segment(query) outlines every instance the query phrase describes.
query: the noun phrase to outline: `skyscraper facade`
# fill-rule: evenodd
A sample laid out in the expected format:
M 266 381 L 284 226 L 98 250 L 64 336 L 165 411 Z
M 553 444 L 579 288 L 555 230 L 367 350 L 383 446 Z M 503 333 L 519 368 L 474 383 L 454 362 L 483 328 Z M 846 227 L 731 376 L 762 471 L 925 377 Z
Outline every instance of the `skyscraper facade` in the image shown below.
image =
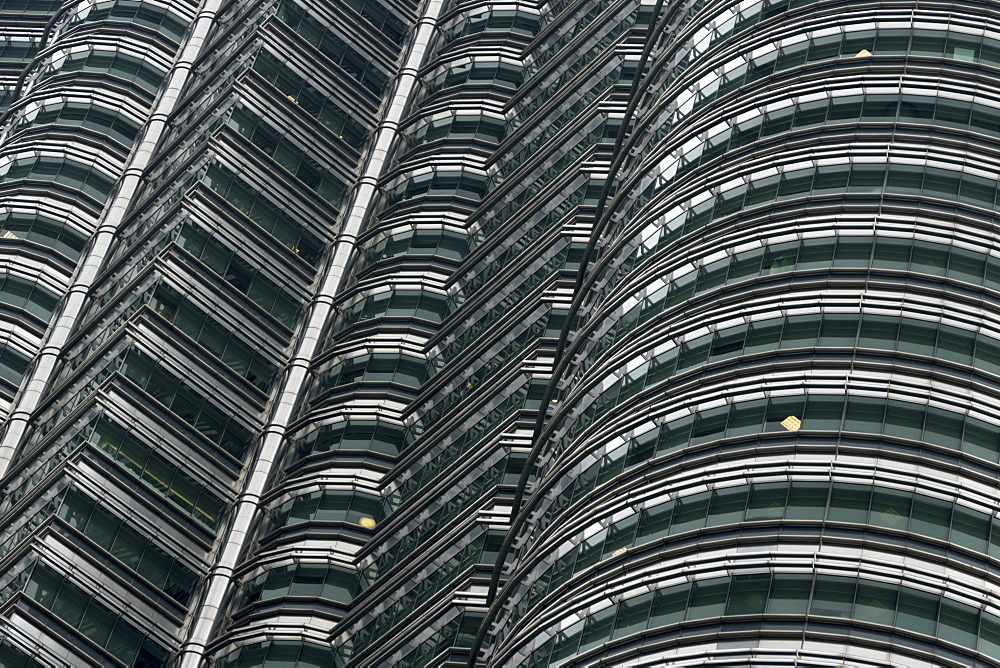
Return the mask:
M 0 337 L 0 666 L 344 667 L 709 665 L 1000 666 L 1000 244 L 996 243 L 1000 147 L 1000 12 L 993 3 L 830 0 L 553 0 L 546 2 L 458 0 L 8 0 L 0 5 Z

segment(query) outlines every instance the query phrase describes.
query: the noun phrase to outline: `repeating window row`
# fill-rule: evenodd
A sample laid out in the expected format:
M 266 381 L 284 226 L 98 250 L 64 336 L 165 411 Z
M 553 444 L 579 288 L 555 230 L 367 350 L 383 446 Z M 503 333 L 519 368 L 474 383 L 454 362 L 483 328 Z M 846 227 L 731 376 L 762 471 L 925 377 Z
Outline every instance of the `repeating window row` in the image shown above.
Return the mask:
M 506 133 L 505 125 L 503 120 L 481 115 L 453 115 L 421 125 L 415 131 L 408 133 L 399 153 L 410 150 L 416 146 L 446 138 L 450 140 L 465 140 L 476 139 L 496 144 L 500 144 Z
M 350 7 L 360 14 L 366 21 L 382 33 L 397 45 L 401 44 L 408 31 L 408 24 L 398 17 L 392 11 L 377 0 L 344 0 L 344 4 Z
M 944 596 L 902 585 L 844 576 L 801 574 L 763 573 L 709 579 L 667 587 L 619 601 L 581 620 L 553 637 L 532 653 L 522 665 L 533 667 L 554 666 L 569 657 L 583 653 L 606 642 L 643 631 L 688 621 L 747 615 L 767 615 L 823 617 L 848 622 L 855 621 L 889 626 L 954 644 L 967 651 L 979 651 L 989 656 L 1000 656 L 1000 617 Z
M 562 221 L 568 214 L 578 208 L 597 205 L 604 182 L 587 174 L 578 174 L 558 192 L 549 194 L 534 204 L 535 211 L 528 211 L 526 194 L 523 190 L 500 208 L 492 210 L 473 231 L 471 236 L 474 248 L 484 244 L 489 237 L 517 216 L 523 216 L 529 220 L 522 220 L 513 243 L 522 250 Z M 503 270 L 504 266 L 492 261 L 484 266 L 477 266 L 475 271 L 467 274 L 464 286 L 467 290 L 474 291 L 488 280 Z
M 583 367 L 588 367 L 605 351 L 634 329 L 665 311 L 709 290 L 755 277 L 774 275 L 792 271 L 805 271 L 832 268 L 860 269 L 868 267 L 895 271 L 906 271 L 932 276 L 940 276 L 1000 291 L 1000 258 L 948 244 L 905 238 L 852 236 L 840 235 L 827 237 L 815 237 L 769 245 L 731 255 L 679 276 L 665 284 L 661 279 L 643 287 L 646 296 L 620 316 L 605 315 L 606 321 L 613 319 L 614 324 L 587 353 Z M 604 290 L 606 294 L 630 267 L 622 267 L 622 273 L 608 281 Z
M 67 223 L 58 221 L 41 215 L 29 216 L 21 214 L 7 213 L 0 216 L 0 239 L 22 239 L 48 247 L 65 256 L 75 263 L 82 254 L 82 250 L 86 242 L 86 237 Z
M 19 387 L 31 358 L 25 356 L 22 352 L 12 347 L 8 341 L 0 349 L 0 377 L 9 382 L 14 387 Z M 10 396 L 7 398 L 14 398 Z
M 246 107 L 237 104 L 232 111 L 227 123 L 274 160 L 335 208 L 340 209 L 347 191 L 347 186 L 341 179 L 318 163 L 301 147 L 255 114 L 249 112 Z
M 300 313 L 301 305 L 297 299 L 271 280 L 261 271 L 243 258 L 240 254 L 214 239 L 212 233 L 203 229 L 192 221 L 182 226 L 177 235 L 177 243 L 225 280 L 239 292 L 246 295 L 255 303 L 288 328 L 292 328 Z
M 811 393 L 795 396 L 735 402 L 670 420 L 661 426 L 632 437 L 574 476 L 571 482 L 559 493 L 558 500 L 533 527 L 534 535 L 538 535 L 566 508 L 614 478 L 656 458 L 709 442 L 764 433 L 792 435 L 800 430 L 885 436 L 925 443 L 995 463 L 1000 462 L 1000 432 L 994 424 L 968 415 L 925 404 L 875 397 Z
M 437 197 L 461 197 L 477 202 L 484 197 L 488 189 L 488 179 L 485 175 L 462 171 L 448 171 L 435 169 L 406 179 L 386 192 L 383 202 L 383 210 L 391 207 L 398 203 L 422 196 Z
M 613 85 L 628 86 L 635 76 L 637 65 L 636 61 L 624 61 L 616 58 L 601 78 L 575 91 L 572 103 L 561 105 L 552 111 L 553 115 L 540 122 L 538 128 L 509 150 L 498 154 L 494 160 L 496 179 L 504 179 L 539 150 L 541 146 L 569 124 L 580 120 L 583 110 L 590 106 L 597 98 L 607 93 Z
M 27 14 L 51 14 L 61 7 L 63 0 L 5 0 L 3 7 L 0 10 L 4 14 L 16 14 L 20 13 Z
M 82 22 L 113 21 L 125 21 L 157 30 L 172 40 L 179 43 L 181 38 L 188 27 L 186 22 L 167 10 L 152 4 L 134 0 L 112 0 L 84 6 L 82 10 L 71 18 L 68 25 L 72 26 Z
M 303 258 L 306 262 L 315 266 L 324 248 L 324 242 L 265 195 L 263 187 L 249 184 L 240 176 L 218 162 L 214 161 L 208 165 L 203 176 L 205 183 L 220 196 L 296 254 Z
M 377 96 L 383 95 L 390 76 L 374 63 L 367 54 L 357 51 L 357 42 L 347 41 L 317 20 L 293 2 L 283 2 L 278 5 L 277 16 L 294 31 L 352 77 Z
M 609 75 L 608 70 L 617 69 L 619 60 L 612 55 L 612 60 L 600 67 L 592 68 L 596 60 L 607 51 L 613 51 L 616 44 L 625 41 L 624 35 L 633 27 L 637 13 L 631 13 L 602 31 L 598 31 L 576 50 L 576 57 L 568 60 L 566 64 L 557 70 L 558 75 L 545 81 L 544 87 L 535 85 L 530 98 L 521 101 L 518 106 L 514 122 L 518 124 L 535 112 L 561 91 L 563 87 L 588 68 L 594 69 L 593 76 L 605 77 Z M 588 88 L 594 84 L 588 82 L 582 86 Z M 535 78 L 528 80 L 534 82 Z
M 468 398 L 474 403 L 487 403 L 490 398 L 481 388 L 507 366 L 518 359 L 527 360 L 539 339 L 543 337 L 554 339 L 558 337 L 567 313 L 544 310 L 541 316 L 528 323 L 519 323 L 507 333 L 502 340 L 510 339 L 501 351 L 487 356 L 486 361 L 479 366 L 473 360 L 466 369 L 472 369 L 463 373 L 459 370 L 458 386 L 443 396 L 434 397 L 424 404 L 423 419 L 429 422 L 434 422 L 445 417 L 457 405 Z M 508 378 L 511 373 L 517 374 L 521 372 L 518 364 L 507 370 Z
M 92 430 L 84 438 L 109 455 L 125 469 L 137 477 L 184 513 L 214 531 L 218 526 L 225 508 L 225 503 L 184 471 L 182 467 L 167 460 L 123 428 L 103 417 L 95 423 Z
M 365 650 L 389 631 L 394 624 L 403 620 L 416 608 L 453 583 L 456 577 L 475 564 L 494 565 L 503 540 L 501 532 L 491 531 L 480 534 L 442 564 L 428 568 L 429 572 L 422 576 L 424 570 L 414 574 L 410 581 L 417 580 L 416 584 L 383 611 L 351 629 L 350 655 L 355 655 Z
M 733 59 L 722 65 L 674 98 L 675 106 L 659 121 L 660 125 L 639 153 L 644 157 L 684 118 L 720 98 L 769 76 L 808 64 L 843 58 L 890 56 L 897 59 L 902 56 L 942 57 L 956 61 L 973 61 L 1000 67 L 1000 40 L 986 38 L 969 54 L 969 40 L 977 41 L 977 37 L 964 33 L 947 31 L 946 24 L 937 29 L 867 29 L 870 24 L 839 26 L 840 32 L 810 38 L 780 47 L 773 44 Z
M 422 458 L 410 469 L 403 469 L 411 475 L 403 480 L 399 488 L 388 496 L 388 501 L 393 509 L 399 508 L 406 499 L 420 491 L 441 472 L 452 465 L 467 453 L 472 452 L 488 434 L 492 433 L 513 416 L 521 411 L 534 411 L 539 407 L 544 390 L 544 381 L 532 380 L 527 383 L 517 386 L 509 395 L 489 399 L 495 404 L 479 419 L 470 425 L 461 425 L 448 433 L 437 438 L 447 439 L 448 445 L 431 458 Z M 413 430 L 419 435 L 426 427 L 422 420 L 418 420 Z M 419 447 L 427 447 L 427 443 L 420 443 Z
M 250 431 L 196 390 L 138 349 L 132 348 L 128 352 L 121 366 L 121 373 L 166 407 L 178 418 L 193 427 L 210 441 L 218 445 L 235 459 L 241 462 L 251 440 Z
M 655 193 L 689 171 L 726 153 L 764 138 L 776 136 L 790 131 L 823 125 L 862 123 L 910 123 L 930 129 L 938 127 L 979 132 L 1000 138 L 1000 118 L 993 105 L 949 98 L 942 96 L 906 94 L 876 94 L 835 96 L 836 91 L 830 91 L 830 97 L 781 107 L 741 122 L 716 134 L 678 158 L 670 160 L 667 167 L 661 168 L 665 175 L 649 185 L 637 198 L 639 204 L 650 201 Z
M 464 648 L 471 647 L 478 631 L 483 621 L 483 613 L 474 610 L 466 609 L 439 628 L 435 630 L 414 649 L 404 654 L 402 658 L 398 660 L 393 659 L 394 668 L 422 668 L 430 664 L 433 658 L 441 654 L 447 649 L 453 647 Z M 411 644 L 426 636 L 422 634 L 410 639 Z
M 608 6 L 603 3 L 597 3 L 592 6 L 581 16 L 575 16 L 569 20 L 565 20 L 563 27 L 555 33 L 551 33 L 545 43 L 532 51 L 528 72 L 532 76 L 578 35 L 589 29 L 596 18 L 608 11 Z M 624 3 L 615 8 L 619 13 L 623 10 L 629 13 L 623 17 L 619 15 L 617 25 L 622 27 L 610 29 L 616 31 L 632 25 L 640 27 L 648 26 L 652 16 L 652 8 L 648 5 L 640 5 L 636 11 L 632 5 Z M 550 8 L 546 15 L 550 17 L 550 13 L 555 8 Z
M 271 569 L 246 582 L 237 595 L 234 611 L 259 602 L 286 596 L 309 598 L 319 598 L 343 604 L 349 604 L 361 589 L 361 583 L 357 572 L 348 568 L 326 564 L 298 563 Z
M 862 533 L 870 526 L 905 532 L 955 544 L 1000 560 L 1000 522 L 990 515 L 956 503 L 910 491 L 847 483 L 788 481 L 716 488 L 711 491 L 676 498 L 646 507 L 641 511 L 616 520 L 578 544 L 542 571 L 533 573 L 530 585 L 514 608 L 509 625 L 533 610 L 543 598 L 589 567 L 623 551 L 654 542 L 662 538 L 708 527 L 716 527 L 746 522 L 766 522 L 778 529 L 773 523 L 784 520 L 852 523 Z
M 331 331 L 336 332 L 362 321 L 385 317 L 396 318 L 417 318 L 436 323 L 441 323 L 449 311 L 448 296 L 425 291 L 412 289 L 392 289 L 373 294 L 355 302 L 340 312 L 335 322 L 331 327 Z
M 233 460 L 220 459 L 220 463 L 232 467 L 242 460 L 251 438 L 250 431 L 198 391 L 153 360 L 149 355 L 134 347 L 128 347 L 113 358 L 96 360 L 94 369 L 87 370 L 85 382 L 74 387 L 68 398 L 40 423 L 31 438 L 33 443 L 39 441 L 66 416 L 91 396 L 92 392 L 117 372 L 127 378 L 170 411 L 180 420 L 188 424 L 210 441 L 232 456 Z
M 56 59 L 45 69 L 38 79 L 39 84 L 54 75 L 77 72 L 110 74 L 120 79 L 135 83 L 152 95 L 156 93 L 164 77 L 163 72 L 139 58 L 115 51 L 94 49 L 72 53 Z
M 143 667 L 165 665 L 170 653 L 150 638 L 145 636 L 127 621 L 126 617 L 106 607 L 93 596 L 70 581 L 69 577 L 58 573 L 53 569 L 39 562 L 32 569 L 30 578 L 24 587 L 25 594 L 54 615 L 103 649 L 113 657 L 128 666 Z
M 524 194 L 520 197 L 532 198 L 553 182 L 559 179 L 573 163 L 581 159 L 585 162 L 595 154 L 595 146 L 602 144 L 609 150 L 614 144 L 620 125 L 620 120 L 606 118 L 602 113 L 597 113 L 588 122 L 580 124 L 573 135 L 564 138 L 562 145 L 558 147 L 557 153 L 551 156 L 525 178 L 526 182 L 520 186 Z M 503 182 L 503 176 L 495 173 L 491 179 L 491 186 L 495 187 Z
M 46 322 L 49 321 L 57 303 L 58 299 L 56 294 L 37 283 L 8 273 L 0 274 L 0 303 L 14 309 L 22 309 Z
M 1000 376 L 1000 340 L 984 333 L 929 321 L 897 316 L 883 316 L 870 314 L 812 313 L 760 320 L 715 331 L 674 346 L 624 374 L 598 395 L 584 412 L 587 425 L 614 407 L 676 374 L 704 364 L 769 351 L 808 348 L 835 348 L 868 349 L 915 354 L 971 366 Z
M 56 502 L 58 509 L 53 511 L 71 526 L 79 531 L 173 599 L 182 605 L 187 604 L 198 582 L 199 576 L 178 560 L 130 526 L 129 521 L 120 519 L 106 510 L 97 502 L 85 494 L 73 488 L 68 489 Z
M 93 165 L 88 165 L 71 159 L 35 156 L 15 159 L 0 167 L 0 182 L 10 183 L 16 180 L 23 179 L 55 182 L 81 191 L 102 204 L 106 201 L 114 184 L 114 180 L 105 175 Z
M 284 640 L 270 640 L 243 646 L 217 659 L 219 668 L 260 668 L 264 666 L 279 668 L 329 668 L 331 664 L 331 647 L 327 644 L 317 644 L 300 641 Z
M 252 347 L 227 327 L 205 313 L 190 300 L 168 286 L 160 284 L 149 302 L 152 309 L 203 346 L 230 368 L 263 392 L 268 392 L 277 374 L 277 367 L 264 355 Z
M 361 525 L 362 520 L 376 523 L 382 519 L 382 505 L 380 496 L 354 491 L 332 490 L 321 490 L 297 496 L 271 510 L 264 534 L 268 533 L 282 527 L 286 527 L 305 522 L 345 522 Z
M 496 32 L 506 35 L 511 33 L 524 36 L 534 36 L 538 29 L 539 15 L 516 10 L 490 9 L 485 11 L 471 15 L 464 16 L 446 31 L 444 39 L 445 44 L 455 39 L 469 35 Z
M 275 56 L 266 51 L 261 51 L 254 60 L 253 69 L 295 104 L 354 149 L 360 149 L 369 134 L 366 127 L 353 118 L 352 114 L 338 106 L 334 98 L 327 93 L 319 90 L 291 70 Z
M 628 273 L 641 259 L 666 247 L 679 238 L 724 217 L 757 207 L 772 206 L 778 202 L 809 197 L 835 196 L 847 193 L 853 195 L 894 195 L 904 199 L 913 206 L 914 197 L 924 197 L 960 203 L 994 210 L 996 204 L 997 180 L 970 173 L 922 165 L 894 163 L 845 162 L 787 171 L 758 178 L 705 199 L 692 197 L 685 204 L 674 207 L 666 216 L 666 224 L 652 224 L 632 239 L 638 246 L 623 273 Z
M 81 127 L 102 133 L 126 147 L 132 147 L 139 133 L 139 125 L 127 116 L 95 105 L 71 102 L 59 102 L 32 109 L 20 116 L 14 126 L 13 133 L 28 127 L 38 127 L 46 125 Z
M 424 509 L 418 522 L 402 526 L 396 530 L 405 532 L 365 569 L 366 576 L 373 580 L 383 575 L 401 562 L 417 552 L 433 534 L 446 527 L 452 527 L 453 520 L 467 509 L 480 502 L 486 494 L 498 485 L 516 486 L 527 458 L 525 454 L 511 454 L 500 459 L 484 471 L 477 472 L 471 480 L 462 481 L 442 504 L 439 498 L 437 507 Z
M 433 94 L 438 91 L 465 85 L 494 85 L 509 89 L 515 89 L 522 83 L 523 71 L 520 66 L 495 60 L 486 62 L 478 61 L 464 63 L 450 68 L 427 81 L 424 90 L 425 97 Z
M 356 382 L 386 384 L 393 383 L 417 390 L 429 379 L 433 372 L 425 360 L 400 354 L 386 353 L 374 353 L 361 355 L 337 362 L 325 369 L 318 371 L 316 379 L 311 388 L 309 396 L 313 398 L 324 393 L 333 388 Z
M 469 242 L 467 236 L 442 229 L 421 229 L 419 230 L 405 230 L 390 235 L 369 246 L 365 252 L 364 261 L 360 263 L 356 273 L 379 261 L 405 255 L 434 255 L 454 260 L 462 260 L 469 252 Z
M 341 450 L 371 451 L 394 456 L 398 455 L 409 442 L 409 438 L 404 427 L 372 420 L 349 419 L 322 426 L 299 438 L 294 439 L 295 445 L 290 451 L 290 464 L 310 455 Z

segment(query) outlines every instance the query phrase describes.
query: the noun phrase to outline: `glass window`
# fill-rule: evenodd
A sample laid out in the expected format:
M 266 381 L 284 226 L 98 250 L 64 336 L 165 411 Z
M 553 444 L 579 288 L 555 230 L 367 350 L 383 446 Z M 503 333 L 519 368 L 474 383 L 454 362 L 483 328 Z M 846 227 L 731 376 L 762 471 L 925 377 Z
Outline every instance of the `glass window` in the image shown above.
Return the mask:
M 846 522 L 858 524 L 862 524 L 867 521 L 871 495 L 871 488 L 867 486 L 839 483 L 835 483 L 832 488 L 830 507 L 828 517 L 830 521 Z
M 857 346 L 887 350 L 894 349 L 900 325 L 900 318 L 887 316 L 865 315 L 862 321 L 860 335 Z
M 676 508 L 671 528 L 671 535 L 686 531 L 703 527 L 705 524 L 710 496 L 710 492 L 703 492 L 689 497 L 680 499 Z
M 954 413 L 930 406 L 926 415 L 924 440 L 938 445 L 954 449 L 960 449 L 964 423 L 964 418 Z
M 937 329 L 933 323 L 906 319 L 900 323 L 898 350 L 907 353 L 929 356 L 934 356 Z
M 888 625 L 892 625 L 897 603 L 898 587 L 895 585 L 859 580 L 854 610 L 854 619 Z
M 938 57 L 943 56 L 945 51 L 945 43 L 947 33 L 939 30 L 934 30 L 916 29 L 913 35 L 911 50 L 911 55 Z
M 955 643 L 963 647 L 976 648 L 977 642 L 979 619 L 979 610 L 971 606 L 946 598 L 941 599 L 940 620 L 937 633 L 942 639 Z
M 937 355 L 938 357 L 958 363 L 968 365 L 972 364 L 973 354 L 975 343 L 975 332 L 950 326 L 944 325 L 939 329 Z
M 920 195 L 924 175 L 924 171 L 921 167 L 914 165 L 891 164 L 889 167 L 889 173 L 887 179 L 887 186 L 886 190 L 889 192 L 910 195 Z
M 939 97 L 937 103 L 935 111 L 935 119 L 938 124 L 951 127 L 964 128 L 968 126 L 970 118 L 972 106 L 971 101 L 954 100 L 944 97 Z
M 653 598 L 653 593 L 649 593 L 623 601 L 620 605 L 612 639 L 617 639 L 645 629 Z
M 666 503 L 659 504 L 643 510 L 640 524 L 638 532 L 638 538 L 643 542 L 650 542 L 668 534 L 675 505 L 675 501 L 670 501 Z
M 786 318 L 780 345 L 782 349 L 813 346 L 817 343 L 820 325 L 820 319 L 812 315 L 794 316 Z
M 843 430 L 865 433 L 881 433 L 885 410 L 885 401 L 877 399 L 851 396 L 848 401 Z
M 855 120 L 860 118 L 863 100 L 863 96 L 859 95 L 843 96 L 834 97 L 830 105 L 830 109 L 828 117 L 828 121 L 849 120 Z M 844 182 L 842 185 L 846 187 L 847 174 L 843 173 Z
M 686 619 L 692 620 L 718 616 L 724 614 L 726 608 L 730 586 L 730 578 L 720 578 L 696 582 L 693 587 L 691 598 L 687 612 Z
M 884 268 L 906 271 L 908 268 L 913 243 L 908 240 L 879 237 L 876 241 L 874 253 L 875 265 Z
M 725 614 L 730 615 L 760 614 L 765 611 L 771 580 L 770 574 L 754 574 L 756 575 L 737 576 L 732 579 L 732 585 Z
M 790 430 L 783 423 L 790 417 L 802 418 L 805 400 L 804 396 L 798 397 L 788 397 L 772 398 L 768 404 L 766 416 L 765 431 L 772 432 L 786 432 Z
M 962 451 L 992 461 L 997 461 L 998 447 L 998 429 L 989 423 L 973 418 L 967 418 L 963 435 Z
M 868 193 L 877 193 L 882 191 L 886 175 L 886 164 L 855 163 L 852 167 L 848 187 L 851 192 Z M 888 113 L 883 111 L 884 105 L 878 105 L 878 113 Z M 866 100 L 865 111 L 869 111 L 869 102 Z M 855 263 L 861 259 L 854 257 Z M 893 117 L 895 105 L 893 103 Z M 863 259 L 867 262 L 867 256 Z M 854 266 L 865 266 L 863 265 L 850 265 Z
M 993 209 L 996 195 L 996 185 L 995 181 L 982 177 L 966 173 L 963 173 L 961 179 L 960 193 L 959 197 L 962 202 L 973 205 Z M 964 253 L 968 253 L 965 251 L 958 251 Z M 971 277 L 975 280 L 975 276 Z M 981 277 L 981 270 L 979 274 Z
M 776 574 L 773 578 L 773 583 L 771 588 L 766 610 L 767 614 L 778 614 L 801 615 L 806 613 L 809 604 L 810 592 L 812 588 L 812 575 Z
M 985 270 L 986 260 L 984 255 L 956 247 L 951 248 L 948 276 L 982 286 Z
M 788 485 L 782 482 L 777 483 L 753 484 L 750 496 L 749 505 L 746 516 L 746 521 L 779 519 L 784 515 Z
M 542 662 L 544 666 L 550 661 L 557 661 L 571 656 L 576 653 L 580 642 L 580 637 L 586 620 L 581 620 L 558 634 L 552 647 L 552 653 L 550 659 L 546 652 Z
M 913 494 L 909 492 L 880 488 L 875 488 L 872 498 L 871 511 L 869 520 L 871 524 L 892 529 L 905 530 L 910 516 Z
M 839 396 L 808 394 L 803 421 L 802 429 L 813 430 L 840 430 L 844 411 L 844 396 Z
M 612 631 L 617 610 L 616 606 L 610 606 L 592 615 L 587 619 L 581 639 L 581 643 L 578 652 L 582 653 L 607 641 Z
M 824 193 L 841 192 L 846 192 L 848 185 L 849 175 L 849 171 L 845 169 L 843 165 L 823 165 L 818 168 L 813 188 Z
M 699 444 L 722 437 L 729 417 L 730 407 L 727 405 L 718 408 L 703 412 L 697 416 L 691 436 L 691 444 Z
M 746 486 L 713 491 L 709 523 L 710 526 L 717 526 L 733 522 L 739 522 L 743 520 L 748 497 L 748 490 Z
M 825 514 L 830 486 L 826 483 L 814 482 L 794 482 L 790 489 L 786 518 L 792 520 L 823 520 Z
M 810 614 L 817 615 L 847 618 L 851 616 L 857 581 L 853 579 L 844 577 L 818 575 L 816 579 Z
M 1000 619 L 989 614 L 983 614 L 981 618 L 981 623 L 979 633 L 979 643 L 978 650 L 983 653 L 993 657 L 1000 656 Z
M 730 421 L 727 427 L 726 436 L 731 437 L 759 433 L 761 430 L 767 404 L 765 400 L 756 400 L 734 404 Z
M 649 627 L 660 627 L 679 622 L 683 620 L 691 585 L 685 584 L 655 591 L 653 604 L 651 609 Z
M 947 541 L 952 511 L 952 504 L 942 500 L 920 495 L 914 496 L 913 508 L 910 526 L 910 531 L 926 536 Z
M 953 200 L 957 200 L 959 191 L 959 172 L 936 168 L 928 168 L 925 173 L 923 193 L 927 196 Z M 935 273 L 939 275 L 944 266 L 934 265 L 935 272 L 928 269 L 928 273 Z M 916 248 L 923 242 L 917 242 L 915 246 L 914 261 L 917 257 Z
M 952 529 L 950 541 L 981 553 L 986 553 L 990 528 L 990 518 L 986 515 L 972 510 L 960 505 L 955 505 L 952 520 Z

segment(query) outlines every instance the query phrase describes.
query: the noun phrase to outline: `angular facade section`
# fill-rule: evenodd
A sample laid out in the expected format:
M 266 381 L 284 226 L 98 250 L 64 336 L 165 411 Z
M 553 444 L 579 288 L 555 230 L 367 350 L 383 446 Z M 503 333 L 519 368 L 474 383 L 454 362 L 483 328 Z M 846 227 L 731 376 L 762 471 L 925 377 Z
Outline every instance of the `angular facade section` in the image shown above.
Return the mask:
M 1000 250 L 996 238 L 1000 17 L 990 5 L 761 0 L 756 2 L 296 0 L 48 3 L 21 0 L 1 6 L 0 110 L 0 318 L 0 398 L 6 419 L 0 453 L 0 666 L 98 665 L 260 667 L 719 665 L 1000 666 L 998 471 L 1000 455 Z
M 66 321 L 68 334 L 48 342 L 54 361 L 29 369 L 29 382 L 45 388 L 33 396 L 24 391 L 17 408 L 31 419 L 16 444 L 17 457 L 4 479 L 3 535 L 5 643 L 45 665 L 163 665 L 180 652 L 214 562 L 214 547 L 224 539 L 227 519 L 288 364 L 313 293 L 315 277 L 338 231 L 349 190 L 356 179 L 413 10 L 395 7 L 382 13 L 360 4 L 207 2 L 185 8 L 174 40 L 186 39 L 181 54 L 165 53 L 156 80 L 142 79 L 143 69 L 125 58 L 133 31 L 145 50 L 160 48 L 166 24 L 148 25 L 154 3 L 84 3 L 50 39 L 49 58 L 26 70 L 28 84 L 12 108 L 6 144 L 13 153 L 20 138 L 41 143 L 49 134 L 84 137 L 95 154 L 79 160 L 108 178 L 93 206 L 95 221 L 109 195 L 114 201 L 102 224 L 113 234 L 86 245 L 81 232 L 73 257 L 94 270 L 84 287 L 84 269 L 73 284 L 86 298 L 63 300 L 53 331 Z M 147 165 L 141 181 L 123 182 L 110 194 L 129 153 L 120 134 L 134 115 L 133 140 L 158 92 L 157 126 L 149 123 L 139 151 Z M 99 113 L 102 98 L 89 90 L 108 81 L 138 98 L 108 96 L 132 115 L 99 114 L 73 101 L 91 96 Z M 63 185 L 58 164 L 46 181 L 26 172 L 35 188 L 75 187 L 87 195 L 90 182 Z M 120 145 L 121 163 L 104 169 L 100 151 Z M 52 112 L 40 97 L 46 88 L 63 105 Z M 37 207 L 46 200 L 25 197 L 23 185 L 15 195 Z M 35 270 L 35 279 L 56 281 L 58 274 Z M 159 81 L 168 70 L 172 79 L 158 93 Z M 76 194 L 77 207 L 90 200 Z
M 197 7 L 191 2 L 153 3 L 120 2 L 90 3 L 8 2 L 0 10 L 3 41 L 0 64 L 0 198 L 0 235 L 4 264 L 0 301 L 3 305 L 3 347 L 0 357 L 0 399 L 4 416 L 32 358 L 37 354 L 46 329 L 90 238 L 100 224 L 117 180 L 121 177 L 153 106 L 155 97 Z

